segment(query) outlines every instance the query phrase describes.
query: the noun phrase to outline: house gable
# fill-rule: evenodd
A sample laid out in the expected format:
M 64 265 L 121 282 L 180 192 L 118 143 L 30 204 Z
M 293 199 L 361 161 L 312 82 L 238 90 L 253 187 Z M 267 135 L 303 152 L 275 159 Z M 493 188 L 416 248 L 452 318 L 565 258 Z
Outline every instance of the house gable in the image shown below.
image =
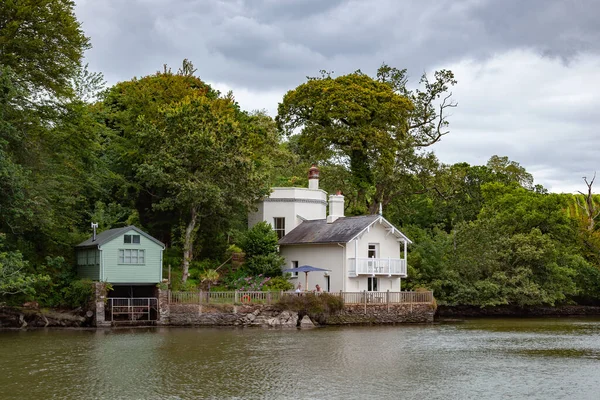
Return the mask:
M 165 247 L 161 242 L 134 226 L 128 227 L 113 229 L 100 233 L 95 240 L 89 239 L 76 246 L 76 250 L 78 262 L 78 272 L 81 277 L 104 281 L 115 284 L 152 284 L 162 282 L 162 253 Z M 84 265 L 78 260 L 89 259 L 96 262 L 91 264 L 87 261 Z M 90 256 L 93 252 L 94 256 Z

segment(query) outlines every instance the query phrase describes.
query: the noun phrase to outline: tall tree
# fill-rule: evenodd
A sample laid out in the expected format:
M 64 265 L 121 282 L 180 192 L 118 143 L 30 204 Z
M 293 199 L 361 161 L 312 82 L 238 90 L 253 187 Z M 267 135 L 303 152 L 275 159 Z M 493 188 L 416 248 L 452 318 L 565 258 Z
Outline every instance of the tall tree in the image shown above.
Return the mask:
M 384 185 L 379 188 L 374 187 L 376 181 L 390 176 L 401 167 L 411 163 L 406 158 L 415 159 L 414 149 L 430 146 L 447 133 L 446 108 L 456 106 L 450 99 L 449 87 L 456 83 L 450 70 L 435 72 L 435 82 L 430 82 L 424 74 L 421 82 L 424 86 L 423 90 L 410 91 L 406 87 L 406 71 L 384 65 L 378 71 L 377 78 L 372 78 L 359 71 L 334 78 L 324 71 L 321 77 L 313 78 L 287 93 L 279 106 L 277 120 L 279 128 L 289 136 L 299 131 L 299 147 L 313 161 L 327 161 L 347 165 L 352 175 L 352 183 L 357 193 L 358 201 L 373 212 L 385 196 L 391 196 L 393 191 L 383 191 Z
M 258 137 L 245 131 L 237 116 L 238 111 L 232 97 L 208 98 L 202 95 L 188 97 L 159 111 L 159 117 L 155 123 L 148 121 L 142 124 L 139 133 L 144 153 L 141 163 L 136 167 L 136 177 L 149 187 L 160 189 L 160 196 L 154 204 L 154 209 L 179 211 L 183 229 L 182 242 L 183 246 L 182 279 L 185 283 L 188 276 L 189 266 L 194 256 L 194 246 L 199 228 L 204 221 L 224 215 L 232 215 L 238 205 L 247 209 L 252 206 L 254 200 L 267 194 L 269 182 L 263 169 L 254 161 L 253 152 L 256 148 Z
M 33 93 L 62 97 L 73 94 L 71 80 L 80 66 L 84 51 L 90 47 L 90 41 L 84 34 L 74 12 L 74 0 L 4 0 L 0 5 L 0 65 L 10 68 L 18 74 L 18 83 L 23 84 Z

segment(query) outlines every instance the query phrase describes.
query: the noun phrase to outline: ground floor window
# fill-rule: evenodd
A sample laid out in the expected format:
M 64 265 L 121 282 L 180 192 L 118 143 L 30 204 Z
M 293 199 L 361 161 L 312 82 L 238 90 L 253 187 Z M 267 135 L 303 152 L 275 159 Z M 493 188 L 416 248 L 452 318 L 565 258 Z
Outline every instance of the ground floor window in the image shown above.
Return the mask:
M 292 261 L 291 264 L 291 268 L 298 268 L 298 261 Z M 292 272 L 292 277 L 296 277 L 298 276 L 298 272 Z
M 133 249 L 119 249 L 119 264 L 145 264 L 145 250 Z
M 378 278 L 376 277 L 368 277 L 368 286 L 368 291 L 378 291 Z

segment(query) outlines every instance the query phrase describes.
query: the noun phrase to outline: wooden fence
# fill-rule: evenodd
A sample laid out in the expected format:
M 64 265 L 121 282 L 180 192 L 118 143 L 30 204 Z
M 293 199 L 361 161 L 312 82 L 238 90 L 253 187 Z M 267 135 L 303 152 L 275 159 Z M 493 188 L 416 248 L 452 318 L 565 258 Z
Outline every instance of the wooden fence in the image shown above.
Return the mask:
M 268 292 L 258 291 L 246 291 L 212 292 L 201 291 L 193 292 L 179 292 L 169 291 L 168 298 L 170 304 L 265 304 L 269 305 L 278 302 L 282 296 L 300 296 L 308 294 L 313 294 L 313 292 L 304 292 L 298 293 L 294 292 L 272 291 Z M 343 292 L 331 292 L 330 295 L 339 296 L 343 298 L 345 304 L 430 304 L 434 302 L 433 292 L 429 291 L 409 292 L 410 291 L 398 292 L 369 292 L 365 291 L 361 292 Z

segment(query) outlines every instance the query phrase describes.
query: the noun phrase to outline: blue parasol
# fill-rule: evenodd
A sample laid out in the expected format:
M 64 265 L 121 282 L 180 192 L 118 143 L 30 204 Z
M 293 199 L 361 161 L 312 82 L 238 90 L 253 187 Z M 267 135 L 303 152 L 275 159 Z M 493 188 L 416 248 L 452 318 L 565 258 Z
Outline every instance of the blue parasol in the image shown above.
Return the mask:
M 304 272 L 305 274 L 305 291 L 307 288 L 307 280 L 308 272 L 316 271 L 327 272 L 331 270 L 310 266 L 308 265 L 304 265 L 297 268 L 286 269 L 282 271 L 284 272 L 288 272 L 292 273 L 297 272 Z

